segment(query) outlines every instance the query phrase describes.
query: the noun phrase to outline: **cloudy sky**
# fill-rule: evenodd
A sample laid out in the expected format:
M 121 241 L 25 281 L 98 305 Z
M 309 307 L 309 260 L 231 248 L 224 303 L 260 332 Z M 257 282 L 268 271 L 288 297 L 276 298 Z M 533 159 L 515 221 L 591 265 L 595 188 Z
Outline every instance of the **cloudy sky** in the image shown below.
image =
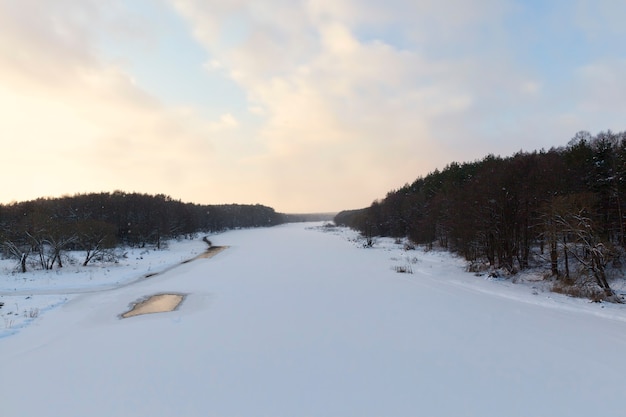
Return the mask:
M 366 206 L 389 191 L 454 161 L 472 161 L 490 153 L 506 156 L 518 151 L 564 146 L 577 131 L 625 130 L 626 103 L 626 2 L 620 0 L 265 0 L 0 0 L 0 142 L 1 203 L 77 193 L 119 190 L 166 194 L 180 200 L 201 203 L 261 203 L 283 212 L 335 211 Z

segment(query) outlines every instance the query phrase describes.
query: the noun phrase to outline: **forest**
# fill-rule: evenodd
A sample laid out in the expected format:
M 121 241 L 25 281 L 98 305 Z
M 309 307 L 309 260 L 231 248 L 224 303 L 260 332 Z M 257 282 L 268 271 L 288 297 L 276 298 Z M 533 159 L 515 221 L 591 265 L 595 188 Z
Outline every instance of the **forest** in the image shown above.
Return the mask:
M 189 237 L 201 232 L 212 233 L 228 229 L 270 226 L 283 223 L 285 219 L 284 215 L 276 212 L 272 208 L 260 205 L 202 205 L 182 202 L 165 195 L 150 195 L 118 191 L 111 193 L 107 192 L 75 195 L 58 198 L 42 198 L 31 201 L 0 205 L 0 246 L 4 256 L 16 259 L 21 271 L 25 273 L 28 265 L 43 269 L 62 268 L 66 251 L 83 251 L 84 257 L 81 262 L 86 265 L 95 260 L 112 257 L 114 253 L 111 249 L 121 245 L 144 247 L 149 244 L 159 248 L 166 239 Z
M 626 132 L 616 133 L 609 130 L 594 136 L 588 132 L 578 132 L 565 146 L 544 151 L 520 152 L 508 157 L 489 155 L 480 160 L 463 163 L 452 163 L 387 194 L 384 199 L 375 201 L 367 208 L 341 212 L 335 218 L 335 223 L 358 229 L 372 246 L 377 236 L 405 237 L 414 243 L 426 245 L 431 248 L 435 245 L 459 254 L 469 261 L 470 269 L 499 272 L 510 277 L 525 269 L 543 267 L 563 292 L 600 299 L 618 300 L 610 284 L 612 274 L 621 274 L 621 266 L 626 247 L 624 217 L 626 210 Z

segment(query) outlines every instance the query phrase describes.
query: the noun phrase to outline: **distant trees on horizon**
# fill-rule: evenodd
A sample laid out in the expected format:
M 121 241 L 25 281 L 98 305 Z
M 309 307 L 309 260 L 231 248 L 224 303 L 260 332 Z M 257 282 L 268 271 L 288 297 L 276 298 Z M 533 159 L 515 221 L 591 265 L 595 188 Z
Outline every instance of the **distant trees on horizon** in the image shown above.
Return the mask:
M 529 152 L 520 152 L 505 158 L 491 154 L 478 161 L 463 163 L 452 162 L 442 170 L 437 170 L 387 194 L 384 199 L 374 201 L 369 208 L 341 212 L 335 218 L 335 223 L 352 227 L 367 235 L 407 237 L 417 244 L 437 245 L 462 255 L 473 264 L 486 263 L 490 268 L 503 269 L 511 273 L 544 263 L 549 265 L 551 275 L 564 282 L 588 285 L 591 281 L 610 298 L 613 294 L 607 279 L 608 265 L 620 266 L 626 247 L 626 233 L 624 219 L 626 212 L 626 132 L 615 133 L 609 130 L 593 136 L 587 132 L 579 132 L 565 147 Z
M 46 198 L 0 206 L 0 243 L 3 254 L 17 259 L 21 271 L 26 272 L 28 259 L 35 260 L 42 270 L 63 266 L 63 252 L 69 250 L 82 250 L 86 254 L 82 262 L 85 266 L 91 261 L 111 253 L 109 249 L 121 244 L 136 247 L 154 245 L 159 249 L 163 240 L 205 232 L 216 232 L 228 229 L 267 226 L 284 223 L 283 215 L 266 206 L 229 204 L 221 205 L 203 205 L 181 202 L 163 194 L 153 195 L 116 191 L 112 193 L 106 192 L 74 195 L 70 197 Z

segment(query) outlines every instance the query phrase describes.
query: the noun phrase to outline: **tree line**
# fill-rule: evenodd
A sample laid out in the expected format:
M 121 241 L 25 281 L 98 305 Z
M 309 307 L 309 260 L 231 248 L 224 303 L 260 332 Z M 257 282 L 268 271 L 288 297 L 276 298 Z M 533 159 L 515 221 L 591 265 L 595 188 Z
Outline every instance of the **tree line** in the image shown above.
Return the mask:
M 25 273 L 28 260 L 44 269 L 63 266 L 63 252 L 70 250 L 82 250 L 85 254 L 82 262 L 85 266 L 91 261 L 111 254 L 110 249 L 120 245 L 139 247 L 154 245 L 159 248 L 164 240 L 184 236 L 188 237 L 199 232 L 216 232 L 229 229 L 268 226 L 284 223 L 284 215 L 275 212 L 272 208 L 260 205 L 202 205 L 182 202 L 165 195 L 152 195 L 117 191 L 100 193 L 80 194 L 58 198 L 42 198 L 30 201 L 0 205 L 0 243 L 3 254 L 19 261 L 20 269 Z
M 490 155 L 474 162 L 452 163 L 387 194 L 384 199 L 375 201 L 368 208 L 341 212 L 335 218 L 335 223 L 357 229 L 367 236 L 409 237 L 414 243 L 430 245 L 436 244 L 462 255 L 474 265 L 484 264 L 493 269 L 503 269 L 512 274 L 530 267 L 544 264 L 549 267 L 550 274 L 563 282 L 580 285 L 592 283 L 608 297 L 614 296 L 607 277 L 607 267 L 619 267 L 626 245 L 624 218 L 626 214 L 626 132 L 616 133 L 609 130 L 593 136 L 588 132 L 579 132 L 563 147 L 531 152 L 519 152 L 509 157 Z

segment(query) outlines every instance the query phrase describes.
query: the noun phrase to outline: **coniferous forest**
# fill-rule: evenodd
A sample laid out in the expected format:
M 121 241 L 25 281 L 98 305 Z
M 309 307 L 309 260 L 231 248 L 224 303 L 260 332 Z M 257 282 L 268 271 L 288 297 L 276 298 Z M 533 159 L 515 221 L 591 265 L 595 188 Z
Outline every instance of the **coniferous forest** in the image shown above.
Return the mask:
M 587 132 L 579 132 L 563 147 L 531 152 L 521 152 L 509 157 L 489 155 L 480 160 L 464 163 L 452 163 L 387 194 L 384 199 L 375 201 L 368 208 L 341 212 L 335 218 L 335 223 L 359 230 L 371 245 L 373 236 L 407 237 L 416 244 L 437 245 L 461 255 L 469 261 L 471 268 L 505 271 L 508 276 L 531 267 L 543 266 L 554 279 L 574 288 L 587 288 L 587 296 L 599 292 L 608 299 L 614 296 L 610 283 L 611 273 L 620 270 L 626 246 L 625 226 L 626 206 L 626 132 L 616 133 L 607 130 L 594 136 Z
M 80 194 L 59 198 L 45 198 L 0 206 L 0 244 L 4 255 L 15 258 L 21 266 L 21 271 L 26 272 L 27 262 L 38 265 L 42 269 L 63 268 L 64 252 L 72 250 L 85 252 L 81 262 L 86 265 L 93 260 L 112 255 L 111 249 L 119 245 L 140 246 L 153 245 L 159 249 L 163 240 L 194 235 L 200 232 L 216 232 L 228 229 L 270 226 L 284 222 L 284 215 L 275 212 L 272 208 L 260 205 L 202 205 L 181 202 L 164 195 L 151 195 L 118 191 L 111 193 Z

